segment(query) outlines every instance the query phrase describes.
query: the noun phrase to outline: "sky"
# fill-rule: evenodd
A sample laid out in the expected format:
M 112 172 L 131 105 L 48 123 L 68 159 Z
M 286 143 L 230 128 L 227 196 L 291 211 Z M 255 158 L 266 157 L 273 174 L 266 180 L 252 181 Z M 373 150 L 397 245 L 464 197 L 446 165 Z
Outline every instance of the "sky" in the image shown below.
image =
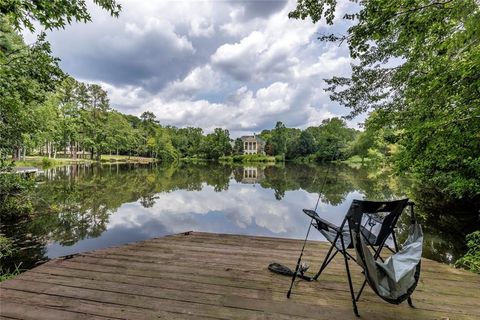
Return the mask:
M 339 3 L 336 27 L 327 26 L 324 22 L 314 24 L 309 20 L 292 20 L 287 15 L 295 6 L 296 0 L 259 0 L 253 1 L 225 0 L 155 1 L 119 0 L 123 8 L 119 18 L 113 18 L 108 13 L 93 5 L 89 5 L 93 21 L 86 24 L 75 23 L 63 29 L 47 32 L 47 39 L 51 42 L 53 54 L 61 59 L 62 70 L 81 81 L 99 84 L 108 91 L 111 106 L 121 112 L 138 116 L 145 111 L 152 111 L 162 125 L 202 127 L 208 134 L 217 126 L 228 129 L 233 137 L 273 128 L 278 120 L 287 126 L 302 128 L 319 125 L 324 119 L 348 114 L 349 110 L 331 101 L 325 91 L 325 78 L 349 75 L 351 62 L 346 45 L 322 43 L 317 38 L 321 33 L 344 32 L 348 25 L 341 17 L 347 8 Z M 361 119 L 355 119 L 347 124 L 355 128 Z M 26 42 L 35 40 L 33 35 L 25 34 Z

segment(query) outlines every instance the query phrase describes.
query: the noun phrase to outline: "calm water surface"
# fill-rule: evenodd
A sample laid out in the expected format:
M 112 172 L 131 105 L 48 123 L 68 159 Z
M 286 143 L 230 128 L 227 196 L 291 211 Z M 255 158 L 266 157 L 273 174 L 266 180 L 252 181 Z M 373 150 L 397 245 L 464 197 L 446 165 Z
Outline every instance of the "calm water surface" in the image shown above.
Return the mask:
M 446 204 L 436 200 L 432 195 L 415 192 L 409 180 L 396 178 L 386 173 L 371 172 L 365 169 L 336 165 L 328 166 L 290 164 L 278 166 L 235 166 L 216 164 L 182 164 L 170 167 L 126 165 L 80 165 L 49 169 L 37 177 L 38 182 L 35 199 L 35 217 L 29 220 L 0 225 L 0 231 L 6 235 L 13 238 L 21 249 L 8 264 L 21 264 L 24 269 L 51 258 L 191 230 L 198 231 L 293 238 L 304 238 L 310 220 L 302 212 L 302 208 L 313 208 L 321 191 L 318 212 L 327 219 L 339 225 L 353 199 L 385 200 L 409 197 L 417 203 L 418 210 L 424 221 L 425 241 L 424 256 L 443 262 L 450 262 L 464 252 L 464 235 L 479 228 L 478 214 L 474 211 L 473 204 L 466 203 Z M 318 232 L 313 232 L 311 239 L 324 240 Z M 399 231 L 405 230 L 405 224 L 401 224 Z

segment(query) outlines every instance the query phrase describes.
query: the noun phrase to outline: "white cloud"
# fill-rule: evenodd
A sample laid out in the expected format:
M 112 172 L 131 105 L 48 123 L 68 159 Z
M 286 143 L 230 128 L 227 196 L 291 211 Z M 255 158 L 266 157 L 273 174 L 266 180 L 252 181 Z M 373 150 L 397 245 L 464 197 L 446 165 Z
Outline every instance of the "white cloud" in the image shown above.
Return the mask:
M 215 192 L 213 187 L 204 185 L 202 191 L 195 192 L 182 190 L 169 193 L 159 194 L 152 208 L 145 208 L 135 205 L 133 211 L 128 209 L 131 205 L 125 205 L 109 218 L 108 229 L 112 229 L 118 226 L 124 228 L 137 228 L 145 225 L 147 221 L 160 221 L 170 229 L 168 233 L 177 233 L 195 229 L 203 231 L 219 232 L 215 224 L 210 225 L 205 216 L 214 212 L 220 212 L 226 216 L 232 226 L 223 226 L 223 228 L 233 228 L 247 230 L 253 226 L 264 228 L 268 233 L 279 234 L 286 234 L 298 236 L 304 232 L 306 219 L 298 219 L 298 212 L 291 209 L 301 207 L 303 203 L 315 203 L 317 194 L 309 194 L 302 191 L 295 191 L 288 195 L 281 201 L 271 201 L 274 197 L 272 190 L 266 190 L 257 186 L 237 184 L 232 183 L 228 191 L 220 192 Z M 327 206 L 322 204 L 320 211 Z
M 191 20 L 190 25 L 189 35 L 195 37 L 209 37 L 213 35 L 214 33 L 214 26 L 211 22 L 204 18 L 200 17 L 195 17 L 195 18 Z
M 318 124 L 327 117 L 343 115 L 349 112 L 329 100 L 323 79 L 336 75 L 349 75 L 350 69 L 347 48 L 323 44 L 316 39 L 319 31 L 328 32 L 330 27 L 320 23 L 315 25 L 308 21 L 288 19 L 288 12 L 295 7 L 295 1 L 142 1 L 124 0 L 120 18 L 115 19 L 92 5 L 93 23 L 75 25 L 49 34 L 54 53 L 62 58 L 62 67 L 73 76 L 86 81 L 100 83 L 108 90 L 112 106 L 123 112 L 139 115 L 146 110 L 152 110 L 162 123 L 179 126 L 193 125 L 202 127 L 208 131 L 216 127 L 223 127 L 239 134 L 270 128 L 279 120 L 290 126 L 303 127 Z M 339 9 L 346 11 L 342 4 Z
M 161 92 L 162 96 L 169 98 L 173 98 L 181 96 L 187 98 L 195 93 L 202 92 L 206 92 L 215 91 L 219 90 L 221 85 L 220 80 L 220 76 L 214 71 L 210 65 L 203 65 L 205 66 L 198 67 L 194 69 L 182 80 L 176 80 L 172 82 Z
M 147 37 L 152 33 L 157 35 L 162 37 L 158 40 L 166 41 L 174 50 L 183 51 L 195 52 L 192 43 L 188 40 L 186 36 L 182 36 L 175 33 L 174 29 L 174 25 L 164 20 L 157 18 L 149 17 L 146 21 L 142 21 L 142 23 L 136 22 L 127 22 L 125 25 L 125 35 L 128 37 L 138 38 Z M 119 46 L 120 48 L 133 46 L 129 41 L 123 41 L 120 43 L 113 42 L 113 47 L 115 50 L 115 45 Z
M 161 123 L 182 126 L 198 126 L 204 128 L 206 132 L 211 132 L 214 128 L 219 127 L 230 129 L 236 135 L 260 131 L 264 128 L 272 128 L 277 120 L 282 121 L 288 126 L 304 127 L 308 125 L 318 125 L 323 120 L 334 115 L 323 106 L 318 108 L 309 103 L 301 103 L 311 92 L 304 92 L 286 82 L 276 82 L 266 87 L 253 91 L 244 86 L 240 88 L 227 100 L 221 103 L 210 102 L 204 99 L 196 100 L 175 99 L 168 95 L 166 99 L 163 94 L 150 100 L 142 111 L 149 110 L 154 112 Z M 166 89 L 171 93 L 173 89 Z

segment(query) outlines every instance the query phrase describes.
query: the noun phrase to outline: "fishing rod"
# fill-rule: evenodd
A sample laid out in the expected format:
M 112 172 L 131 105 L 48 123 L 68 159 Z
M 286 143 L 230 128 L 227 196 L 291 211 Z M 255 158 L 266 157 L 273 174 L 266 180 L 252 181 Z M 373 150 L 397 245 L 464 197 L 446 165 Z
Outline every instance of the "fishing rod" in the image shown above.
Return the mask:
M 289 289 L 287 293 L 287 298 L 289 298 L 291 294 L 292 289 L 297 276 L 298 274 L 302 279 L 312 281 L 312 279 L 302 274 L 307 269 L 303 267 L 300 271 L 300 276 L 299 271 L 301 265 L 301 261 L 309 234 L 313 223 L 314 219 L 312 215 L 309 225 L 303 244 L 300 255 L 298 259 L 296 267 L 294 272 L 292 278 Z M 316 213 L 321 197 L 322 193 L 328 177 L 332 164 L 336 157 L 339 151 L 338 145 L 336 145 L 336 149 L 332 156 L 332 158 L 328 167 L 321 187 L 319 193 L 316 204 L 314 210 Z

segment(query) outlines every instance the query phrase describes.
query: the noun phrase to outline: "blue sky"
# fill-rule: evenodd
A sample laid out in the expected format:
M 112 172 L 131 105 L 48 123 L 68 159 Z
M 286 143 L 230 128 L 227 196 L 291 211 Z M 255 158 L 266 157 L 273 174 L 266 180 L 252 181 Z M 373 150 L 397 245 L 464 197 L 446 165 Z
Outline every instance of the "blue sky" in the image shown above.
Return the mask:
M 230 0 L 178 1 L 148 1 L 120 0 L 123 7 L 120 17 L 116 19 L 90 4 L 93 22 L 86 24 L 74 24 L 63 29 L 47 33 L 52 46 L 53 54 L 61 58 L 61 66 L 65 71 L 79 80 L 101 84 L 109 93 L 112 107 L 122 112 L 137 115 L 147 110 L 153 111 L 162 125 L 199 126 L 207 132 L 218 126 L 229 129 L 234 136 L 273 127 L 277 121 L 283 121 L 287 126 L 303 128 L 321 123 L 326 118 L 348 114 L 348 110 L 331 101 L 324 89 L 326 85 L 323 79 L 336 75 L 349 75 L 351 62 L 345 45 L 319 43 L 317 39 L 319 33 L 344 32 L 348 23 L 340 21 L 335 30 L 321 22 L 313 25 L 309 20 L 301 21 L 288 19 L 288 14 L 295 6 L 295 0 L 234 1 Z M 344 14 L 347 4 L 339 4 L 338 18 Z M 26 42 L 33 41 L 33 35 L 25 34 Z M 356 119 L 348 124 L 354 127 L 360 119 Z

